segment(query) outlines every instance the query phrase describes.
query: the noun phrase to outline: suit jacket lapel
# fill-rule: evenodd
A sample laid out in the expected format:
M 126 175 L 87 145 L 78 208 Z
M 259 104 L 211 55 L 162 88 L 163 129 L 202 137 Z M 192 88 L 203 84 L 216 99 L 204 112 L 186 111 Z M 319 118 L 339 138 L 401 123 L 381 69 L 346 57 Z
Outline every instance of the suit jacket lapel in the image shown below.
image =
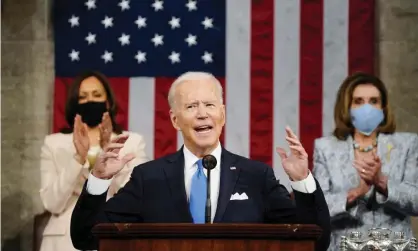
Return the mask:
M 348 140 L 339 142 L 340 146 L 333 150 L 339 154 L 338 159 L 338 163 L 342 163 L 342 165 L 340 169 L 343 174 L 345 180 L 349 182 L 351 184 L 350 187 L 354 187 L 358 185 L 360 181 L 359 175 L 356 170 L 353 166 L 353 162 L 355 158 L 354 154 L 353 139 L 350 135 L 347 139 Z
M 396 154 L 397 149 L 394 144 L 389 138 L 389 136 L 384 134 L 380 134 L 378 135 L 377 144 L 378 142 L 377 149 L 377 154 L 380 158 L 382 163 L 382 172 L 386 174 L 387 175 L 389 175 L 393 165 L 393 159 L 398 159 L 393 157 L 394 154 Z
M 164 173 L 168 184 L 169 185 L 171 198 L 175 204 L 180 216 L 182 217 L 181 221 L 191 222 L 193 221 L 188 205 L 184 179 L 184 163 L 183 146 L 179 151 L 167 157 L 167 164 L 163 168 Z
M 214 220 L 214 222 L 219 222 L 221 221 L 227 206 L 229 202 L 234 188 L 239 176 L 240 170 L 240 166 L 235 166 L 235 169 L 231 170 L 231 168 L 236 161 L 235 156 L 223 148 L 222 147 L 221 162 L 220 168 L 221 170 L 220 177 L 220 181 L 219 194 L 217 208 Z

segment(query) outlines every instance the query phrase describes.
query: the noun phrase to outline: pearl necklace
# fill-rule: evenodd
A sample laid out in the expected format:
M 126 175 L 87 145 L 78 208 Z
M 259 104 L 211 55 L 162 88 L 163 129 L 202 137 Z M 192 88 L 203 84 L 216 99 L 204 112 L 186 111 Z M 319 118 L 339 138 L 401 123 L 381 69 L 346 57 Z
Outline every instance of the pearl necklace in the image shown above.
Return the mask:
M 368 152 L 373 150 L 377 145 L 377 143 L 375 139 L 372 144 L 373 145 L 371 145 L 364 147 L 360 147 L 360 145 L 356 142 L 354 141 L 353 145 L 355 150 L 356 149 L 359 150 L 361 152 Z

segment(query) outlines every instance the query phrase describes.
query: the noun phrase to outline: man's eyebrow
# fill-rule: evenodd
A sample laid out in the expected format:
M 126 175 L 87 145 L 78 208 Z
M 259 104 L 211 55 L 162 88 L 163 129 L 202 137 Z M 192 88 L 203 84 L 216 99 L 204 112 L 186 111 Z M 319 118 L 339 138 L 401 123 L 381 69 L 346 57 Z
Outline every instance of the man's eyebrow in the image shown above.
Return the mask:
M 193 101 L 185 103 L 185 105 L 189 105 L 196 104 L 199 102 L 197 101 Z

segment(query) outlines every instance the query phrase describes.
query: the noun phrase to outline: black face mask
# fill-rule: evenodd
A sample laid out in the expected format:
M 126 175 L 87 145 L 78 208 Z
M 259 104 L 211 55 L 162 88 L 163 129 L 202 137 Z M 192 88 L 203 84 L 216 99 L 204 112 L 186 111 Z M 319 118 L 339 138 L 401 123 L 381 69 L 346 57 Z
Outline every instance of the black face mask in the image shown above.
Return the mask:
M 103 114 L 107 111 L 106 104 L 106 102 L 86 102 L 88 103 L 78 104 L 77 111 L 77 112 L 81 117 L 83 122 L 87 124 L 87 126 L 91 127 L 95 127 L 99 125 L 101 123 Z

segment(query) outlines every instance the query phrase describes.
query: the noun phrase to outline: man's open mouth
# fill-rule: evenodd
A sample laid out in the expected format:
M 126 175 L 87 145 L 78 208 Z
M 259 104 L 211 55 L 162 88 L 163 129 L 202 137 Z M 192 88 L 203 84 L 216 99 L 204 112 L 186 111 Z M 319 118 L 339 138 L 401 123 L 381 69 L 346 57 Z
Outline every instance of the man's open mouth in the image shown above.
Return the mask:
M 198 133 L 205 133 L 210 132 L 213 128 L 212 126 L 208 125 L 202 125 L 204 126 L 199 126 L 194 128 L 194 130 Z

